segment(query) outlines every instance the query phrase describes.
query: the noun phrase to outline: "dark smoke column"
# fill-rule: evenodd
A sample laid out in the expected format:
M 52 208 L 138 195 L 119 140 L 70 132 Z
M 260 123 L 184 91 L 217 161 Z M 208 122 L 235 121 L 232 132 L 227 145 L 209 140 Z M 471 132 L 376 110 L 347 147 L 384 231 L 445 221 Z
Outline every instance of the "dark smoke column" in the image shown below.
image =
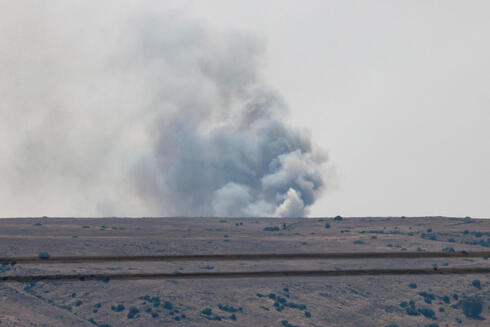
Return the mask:
M 137 36 L 136 52 L 140 58 L 138 69 L 151 71 L 151 88 L 154 100 L 151 110 L 154 116 L 151 128 L 152 147 L 135 168 L 134 179 L 138 196 L 142 198 L 160 214 L 183 216 L 258 216 L 297 217 L 306 216 L 309 208 L 318 196 L 324 184 L 321 167 L 326 160 L 325 155 L 313 148 L 308 132 L 292 127 L 286 122 L 287 108 L 279 95 L 261 82 L 259 74 L 260 59 L 264 49 L 263 42 L 247 34 L 224 34 L 206 29 L 202 26 L 167 18 L 152 21 L 151 29 L 144 23 Z

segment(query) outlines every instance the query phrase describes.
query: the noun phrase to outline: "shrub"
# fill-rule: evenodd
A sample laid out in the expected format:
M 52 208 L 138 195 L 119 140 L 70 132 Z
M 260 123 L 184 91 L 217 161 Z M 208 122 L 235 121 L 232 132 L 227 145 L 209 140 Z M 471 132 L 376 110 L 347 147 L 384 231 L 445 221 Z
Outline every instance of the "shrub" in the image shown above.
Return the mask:
M 230 305 L 223 305 L 219 304 L 218 306 L 220 310 L 231 313 L 241 312 L 242 311 L 242 307 L 236 308 Z
M 262 230 L 267 231 L 280 231 L 280 228 L 276 226 L 272 227 L 266 227 Z
M 325 226 L 326 229 L 328 229 L 332 226 L 328 223 L 326 223 Z
M 342 217 L 339 215 L 335 217 L 334 220 L 338 221 L 343 220 L 343 217 Z
M 477 319 L 481 313 L 483 308 L 483 302 L 481 298 L 476 296 L 472 297 L 466 297 L 461 301 L 463 313 L 464 313 L 466 317 L 473 319 Z
M 419 311 L 424 317 L 428 318 L 435 319 L 435 313 L 432 309 L 426 308 L 421 308 L 423 309 L 419 309 Z
M 287 327 L 298 327 L 300 326 L 290 324 L 287 320 L 284 320 L 281 322 L 282 326 Z
M 47 252 L 39 252 L 38 256 L 39 256 L 40 259 L 48 259 L 50 258 L 50 254 Z
M 138 315 L 139 311 L 136 307 L 130 307 L 129 311 L 127 315 L 127 318 L 130 319 L 140 316 Z
M 205 308 L 205 309 L 201 311 L 201 313 L 208 316 L 212 315 L 212 310 L 209 308 Z
M 116 312 L 120 312 L 125 310 L 125 306 L 122 304 L 118 304 L 117 306 L 113 305 L 111 308 L 111 310 Z
M 481 289 L 481 282 L 479 280 L 475 280 L 472 282 L 472 286 L 477 287 L 475 288 Z
M 410 282 L 409 287 L 413 289 L 417 288 L 417 284 L 413 283 L 411 283 Z
M 412 316 L 416 316 L 420 315 L 419 311 L 415 308 L 415 302 L 412 300 L 409 301 L 409 305 L 410 306 L 406 307 L 406 312 L 407 314 Z
M 424 297 L 424 301 L 429 304 L 431 304 L 432 300 L 435 300 L 435 295 L 431 293 L 423 292 L 419 292 L 418 294 L 423 297 Z
M 287 303 L 285 303 L 285 306 L 291 308 L 301 310 L 306 310 L 306 305 L 302 304 L 298 304 L 291 302 Z
M 167 301 L 165 301 L 163 305 L 164 308 L 168 310 L 172 310 L 173 308 L 173 304 L 171 302 Z

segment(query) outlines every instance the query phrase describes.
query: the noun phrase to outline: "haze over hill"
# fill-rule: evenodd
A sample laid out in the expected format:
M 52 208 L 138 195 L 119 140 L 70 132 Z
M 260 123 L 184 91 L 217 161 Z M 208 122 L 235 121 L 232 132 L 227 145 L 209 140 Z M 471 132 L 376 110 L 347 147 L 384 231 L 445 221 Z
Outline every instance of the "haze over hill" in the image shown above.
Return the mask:
M 117 1 L 95 12 L 85 5 L 66 6 L 62 0 L 28 6 L 9 4 L 10 14 L 0 14 L 0 35 L 3 45 L 0 62 L 4 68 L 0 77 L 0 131 L 4 146 L 0 155 L 1 202 L 0 215 L 103 216 L 125 215 L 184 216 L 305 216 L 325 184 L 322 165 L 326 159 L 325 154 L 313 146 L 308 131 L 291 126 L 287 121 L 288 109 L 281 96 L 263 81 L 260 68 L 266 41 L 248 32 L 216 30 L 201 22 L 182 18 L 176 13 L 154 14 L 145 6 L 123 9 Z

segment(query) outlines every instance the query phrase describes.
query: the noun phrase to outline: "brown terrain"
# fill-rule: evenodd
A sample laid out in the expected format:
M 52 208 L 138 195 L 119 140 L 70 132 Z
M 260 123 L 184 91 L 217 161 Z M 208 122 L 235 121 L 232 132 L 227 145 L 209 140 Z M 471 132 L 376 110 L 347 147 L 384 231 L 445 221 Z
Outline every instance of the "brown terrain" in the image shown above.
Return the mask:
M 490 252 L 490 219 L 432 217 L 414 218 L 311 218 L 305 219 L 239 218 L 103 218 L 99 219 L 45 218 L 0 219 L 0 326 L 274 326 L 283 327 L 306 326 L 431 326 L 490 326 L 490 263 L 486 254 Z M 356 258 L 259 258 L 249 260 L 245 258 L 177 260 L 165 260 L 165 256 L 188 255 L 289 254 L 372 253 L 415 254 L 410 258 L 369 258 L 363 255 Z M 296 271 L 332 272 L 337 275 L 314 276 L 286 275 Z M 242 276 L 212 276 L 224 272 L 246 273 Z M 84 257 L 87 261 L 77 262 L 73 258 L 57 261 L 60 257 Z M 412 269 L 426 269 L 427 274 L 408 274 Z M 423 257 L 424 253 L 441 253 L 447 257 Z M 396 269 L 395 273 L 378 275 L 371 272 Z M 343 271 L 366 271 L 360 275 L 344 275 Z M 148 260 L 124 260 L 128 257 L 149 256 Z M 112 261 L 93 261 L 102 256 L 114 257 Z M 459 268 L 469 273 L 442 273 Z M 187 279 L 181 277 L 192 273 L 206 274 Z M 67 276 L 58 280 L 39 280 L 46 277 Z M 254 272 L 265 272 L 270 275 L 253 275 Z M 484 253 L 472 258 L 471 253 Z M 157 260 L 153 256 L 164 256 Z

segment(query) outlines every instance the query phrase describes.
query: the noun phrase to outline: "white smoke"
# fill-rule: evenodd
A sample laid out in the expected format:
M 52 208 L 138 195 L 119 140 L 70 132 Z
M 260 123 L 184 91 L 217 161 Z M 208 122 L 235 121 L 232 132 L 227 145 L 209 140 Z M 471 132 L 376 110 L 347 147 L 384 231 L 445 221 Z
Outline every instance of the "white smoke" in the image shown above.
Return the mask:
M 262 81 L 260 69 L 265 46 L 263 40 L 247 33 L 216 31 L 197 22 L 181 19 L 174 15 L 131 14 L 117 10 L 114 18 L 104 20 L 113 8 L 104 13 L 92 13 L 85 7 L 72 9 L 59 2 L 49 2 L 27 12 L 21 6 L 15 7 L 16 19 L 0 13 L 0 63 L 3 71 L 0 77 L 0 136 L 4 140 L 0 154 L 0 215 L 86 215 L 273 216 L 305 216 L 323 187 L 322 166 L 326 158 L 312 146 L 308 132 L 287 124 L 287 108 L 281 96 Z

